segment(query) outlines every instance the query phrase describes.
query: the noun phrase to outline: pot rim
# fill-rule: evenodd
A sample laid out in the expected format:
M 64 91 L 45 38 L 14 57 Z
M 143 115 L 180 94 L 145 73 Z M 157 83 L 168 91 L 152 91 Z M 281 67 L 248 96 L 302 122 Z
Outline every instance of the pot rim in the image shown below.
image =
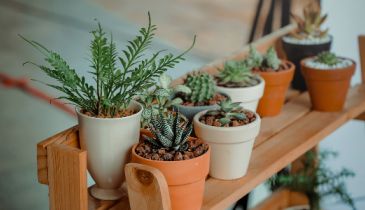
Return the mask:
M 253 112 L 252 110 L 247 109 L 243 109 L 254 113 L 256 117 L 256 119 L 248 124 L 234 127 L 218 127 L 205 124 L 199 121 L 199 118 L 207 112 L 209 110 L 205 110 L 198 113 L 194 116 L 193 120 L 194 124 L 198 125 L 201 127 L 208 129 L 215 129 L 219 131 L 224 131 L 226 132 L 235 131 L 252 127 L 253 127 L 257 126 L 255 125 L 261 122 L 261 119 L 257 112 Z
M 301 66 L 303 66 L 309 69 L 310 70 L 321 71 L 326 72 L 330 72 L 337 71 L 346 70 L 355 66 L 356 64 L 356 63 L 353 59 L 345 57 L 339 56 L 337 57 L 339 58 L 348 60 L 352 62 L 353 63 L 349 66 L 339 68 L 323 69 L 319 68 L 311 67 L 305 64 L 307 60 L 313 59 L 314 58 L 318 56 L 311 56 L 306 58 L 305 58 L 300 61 Z
M 166 165 L 175 164 L 179 162 L 183 162 L 187 163 L 191 162 L 191 163 L 201 160 L 199 159 L 203 159 L 208 155 L 209 155 L 211 149 L 209 144 L 203 141 L 203 143 L 207 144 L 208 146 L 208 150 L 203 154 L 199 156 L 192 159 L 187 160 L 173 161 L 169 161 L 153 160 L 145 158 L 137 154 L 135 151 L 136 148 L 139 143 L 133 145 L 132 148 L 132 155 L 137 156 L 139 158 L 143 159 L 144 161 L 151 162 L 156 162 L 166 164 Z M 189 137 L 189 141 L 190 140 L 194 137 Z
M 275 74 L 284 74 L 288 72 L 294 71 L 295 69 L 295 64 L 292 62 L 286 59 L 280 59 L 282 63 L 286 63 L 290 64 L 290 68 L 285 69 L 281 71 L 271 71 L 273 72 L 257 71 L 253 73 L 260 74 L 273 75 L 273 74 L 277 75 Z
M 133 102 L 136 105 L 140 108 L 138 112 L 131 115 L 125 117 L 113 118 L 102 118 L 92 117 L 84 114 L 80 112 L 80 108 L 79 107 L 75 107 L 75 112 L 76 110 L 77 115 L 82 116 L 84 118 L 97 120 L 104 121 L 112 121 L 125 120 L 133 118 L 141 114 L 143 110 L 143 106 L 138 102 L 134 100 L 131 100 L 130 106 Z
M 219 105 L 217 104 L 210 105 L 196 106 L 188 106 L 180 104 L 175 105 L 173 106 L 180 107 L 181 107 L 193 109 L 200 109 L 204 108 L 215 107 Z M 217 91 L 215 92 L 218 93 L 230 99 L 230 98 L 227 94 Z
M 329 39 L 327 42 L 315 43 L 304 44 L 298 43 L 292 43 L 285 41 L 284 37 L 291 37 L 289 36 L 291 35 L 287 34 L 285 35 L 281 38 L 282 42 L 283 42 L 290 45 L 305 46 L 316 46 L 326 44 L 333 42 L 333 37 L 330 33 L 329 35 L 328 33 Z
M 255 74 L 260 80 L 260 82 L 256 85 L 248 87 L 226 87 L 217 85 L 217 88 L 225 90 L 225 89 L 228 90 L 238 90 L 236 91 L 251 89 L 257 88 L 262 85 L 265 85 L 265 81 L 259 74 Z

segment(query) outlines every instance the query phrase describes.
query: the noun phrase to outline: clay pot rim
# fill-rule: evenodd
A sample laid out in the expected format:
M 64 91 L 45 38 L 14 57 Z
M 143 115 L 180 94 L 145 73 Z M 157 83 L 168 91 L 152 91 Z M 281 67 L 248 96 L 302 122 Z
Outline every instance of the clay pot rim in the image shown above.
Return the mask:
M 240 130 L 244 128 L 248 128 L 255 127 L 257 123 L 260 123 L 261 119 L 258 113 L 252 111 L 248 109 L 242 109 L 244 110 L 252 112 L 255 114 L 256 118 L 254 121 L 247 124 L 234 127 L 220 127 L 208 125 L 203 123 L 199 121 L 199 118 L 203 115 L 210 110 L 205 110 L 198 113 L 194 116 L 193 121 L 196 124 L 200 124 L 198 125 L 205 129 L 217 129 L 218 131 L 222 131 L 227 132 Z
M 204 141 L 202 142 L 208 145 L 208 150 L 203 154 L 199 156 L 188 160 L 172 161 L 167 161 L 155 160 L 147 159 L 143 157 L 138 155 L 135 151 L 136 148 L 139 143 L 133 145 L 132 150 L 132 155 L 136 156 L 137 157 L 142 159 L 147 162 L 157 162 L 163 164 L 169 165 L 171 164 L 175 165 L 176 163 L 183 162 L 189 164 L 190 161 L 192 165 L 194 163 L 192 162 L 200 161 L 198 160 L 206 158 L 207 155 L 209 155 L 211 149 L 209 145 L 205 142 Z M 193 139 L 193 137 L 189 137 L 189 140 Z
M 291 35 L 288 34 L 284 36 L 281 38 L 281 40 L 282 42 L 289 45 L 298 46 L 309 46 L 307 47 L 314 46 L 323 45 L 333 42 L 333 35 L 329 34 L 328 33 L 329 39 L 329 41 L 320 43 L 303 44 L 298 43 L 294 43 L 286 42 L 284 39 L 284 37 L 287 37 Z
M 265 83 L 264 79 L 258 74 L 254 74 L 259 78 L 260 82 L 259 83 L 253 86 L 245 87 L 226 87 L 217 85 L 217 87 L 221 88 L 221 89 L 240 90 L 245 89 L 256 88 L 262 84 L 263 83 Z
M 80 108 L 79 107 L 75 107 L 76 114 L 84 118 L 96 120 L 103 121 L 115 121 L 126 120 L 137 117 L 137 116 L 141 115 L 141 114 L 143 110 L 143 106 L 138 102 L 134 100 L 132 100 L 130 104 L 130 105 L 133 104 L 137 105 L 139 107 L 139 111 L 138 112 L 131 115 L 125 117 L 113 118 L 99 118 L 86 115 L 80 112 Z
M 272 75 L 285 74 L 291 71 L 294 71 L 295 69 L 295 64 L 292 62 L 288 60 L 284 59 L 280 59 L 282 63 L 286 63 L 290 65 L 290 67 L 286 69 L 279 71 L 273 71 L 269 72 L 263 71 L 256 71 L 253 73 L 259 74 Z
M 339 56 L 337 57 L 339 58 L 348 60 L 352 62 L 353 63 L 349 66 L 338 68 L 324 69 L 312 67 L 306 65 L 305 62 L 308 60 L 315 58 L 317 56 L 313 56 L 305 58 L 300 61 L 301 66 L 303 66 L 307 68 L 307 70 L 312 71 L 321 71 L 326 72 L 341 71 L 345 71 L 350 68 L 354 67 L 356 64 L 356 63 L 353 59 L 345 57 Z

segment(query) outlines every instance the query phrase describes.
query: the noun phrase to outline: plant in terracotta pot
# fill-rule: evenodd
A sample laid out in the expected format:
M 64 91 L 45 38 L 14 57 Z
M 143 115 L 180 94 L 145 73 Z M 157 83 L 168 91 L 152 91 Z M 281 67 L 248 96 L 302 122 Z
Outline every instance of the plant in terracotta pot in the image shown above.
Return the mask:
M 345 204 L 351 209 L 356 210 L 355 204 L 352 198 L 346 188 L 345 179 L 355 176 L 353 172 L 347 169 L 343 169 L 339 171 L 333 171 L 324 163 L 328 158 L 337 156 L 337 152 L 327 151 L 322 151 L 317 155 L 311 151 L 305 154 L 305 158 L 301 159 L 301 168 L 293 173 L 282 173 L 269 179 L 270 186 L 275 186 L 274 190 L 281 186 L 297 192 L 305 194 L 309 202 L 309 209 L 305 207 L 305 210 L 322 210 L 321 201 L 326 197 L 335 197 Z M 294 209 L 301 209 L 292 207 L 285 210 Z
M 226 100 L 219 103 L 219 109 L 199 112 L 194 118 L 194 129 L 197 137 L 208 143 L 211 149 L 210 177 L 211 176 L 218 179 L 229 180 L 240 178 L 246 174 L 250 159 L 255 139 L 259 132 L 261 120 L 258 114 L 241 107 L 239 102 L 232 103 L 231 100 Z
M 351 78 L 355 71 L 355 62 L 350 59 L 336 56 L 334 53 L 328 52 L 322 52 L 317 56 L 304 59 L 301 62 L 301 68 L 307 84 L 312 105 L 314 110 L 329 112 L 336 112 L 342 110 L 345 102 L 349 86 L 350 86 Z
M 168 186 L 172 209 L 177 210 L 200 210 L 202 203 L 206 176 L 208 175 L 210 158 L 210 150 L 209 146 L 199 139 L 190 137 L 192 130 L 192 125 L 185 121 L 180 121 L 180 115 L 177 111 L 176 115 L 164 116 L 163 113 L 153 117 L 149 126 L 151 132 L 145 132 L 146 135 L 142 135 L 140 143 L 133 146 L 132 151 L 132 162 L 138 163 L 151 166 L 160 170 L 166 179 Z
M 265 55 L 261 55 L 254 47 L 250 46 L 250 51 L 249 55 L 245 61 L 248 66 L 252 68 L 252 72 L 260 75 L 265 81 L 265 86 L 264 93 L 262 97 L 259 102 L 258 106 L 257 111 L 261 117 L 270 116 L 274 116 L 280 113 L 285 100 L 286 93 L 294 75 L 295 65 L 289 61 L 279 59 L 275 50 L 272 46 L 267 51 Z
M 213 77 L 207 73 L 194 72 L 187 75 L 183 85 L 175 86 L 175 94 L 174 98 L 181 98 L 183 102 L 175 106 L 178 110 L 180 112 L 190 120 L 191 122 L 195 114 L 201 111 L 216 108 L 218 103 L 228 97 L 216 90 L 216 85 Z
M 140 121 L 142 106 L 133 99 L 136 95 L 145 91 L 154 85 L 154 81 L 160 75 L 183 59 L 183 55 L 188 51 L 176 56 L 168 54 L 161 57 L 159 51 L 150 57 L 142 57 L 145 51 L 149 47 L 154 36 L 156 26 L 151 24 L 150 14 L 148 26 L 140 29 L 140 34 L 127 45 L 122 55 L 118 55 L 115 44 L 112 38 L 109 39 L 99 23 L 97 28 L 91 32 L 93 38 L 90 45 L 91 54 L 90 63 L 91 71 L 89 72 L 94 82 L 89 82 L 84 76 L 80 75 L 57 53 L 48 49 L 37 42 L 21 37 L 43 54 L 48 65 L 40 65 L 30 62 L 26 62 L 36 66 L 48 76 L 59 83 L 46 85 L 56 89 L 62 93 L 61 99 L 65 99 L 70 103 L 75 105 L 78 118 L 80 143 L 82 149 L 87 150 L 88 155 L 87 159 L 88 169 L 96 184 L 90 190 L 94 197 L 104 200 L 117 200 L 125 194 L 119 189 L 124 179 L 123 167 L 128 153 L 133 144 L 138 143 L 140 132 Z M 119 60 L 120 65 L 116 64 Z
M 295 89 L 303 91 L 307 90 L 305 82 L 300 70 L 300 61 L 304 58 L 312 56 L 315 56 L 319 53 L 325 51 L 329 51 L 331 46 L 332 41 L 332 37 L 328 33 L 328 29 L 322 30 L 321 25 L 326 21 L 327 15 L 321 15 L 321 9 L 317 1 L 313 1 L 303 9 L 303 14 L 304 18 L 294 14 L 291 14 L 296 23 L 298 28 L 292 33 L 282 38 L 283 47 L 286 54 L 287 58 L 295 64 L 297 71 L 295 71 L 294 78 L 291 86 Z
M 240 102 L 241 106 L 252 111 L 256 111 L 259 100 L 262 96 L 264 91 L 265 81 L 261 77 L 257 75 L 252 73 L 250 68 L 246 62 L 240 61 L 228 61 L 224 63 L 224 68 L 219 70 L 219 72 L 215 78 L 217 82 L 217 90 L 220 92 L 225 94 L 230 97 L 233 102 Z

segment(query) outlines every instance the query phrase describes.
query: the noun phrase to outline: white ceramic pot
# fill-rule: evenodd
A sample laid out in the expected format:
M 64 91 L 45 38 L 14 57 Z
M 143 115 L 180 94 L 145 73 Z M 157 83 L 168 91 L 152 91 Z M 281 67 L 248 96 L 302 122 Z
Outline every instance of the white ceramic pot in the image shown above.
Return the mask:
M 309 205 L 296 205 L 298 206 L 294 206 L 283 209 L 284 210 L 310 210 L 310 209 Z
M 265 82 L 260 76 L 260 83 L 256 85 L 251 87 L 235 88 L 229 88 L 225 87 L 217 86 L 217 91 L 223 93 L 227 95 L 231 98 L 232 102 L 241 102 L 241 106 L 244 108 L 252 111 L 256 111 L 257 106 L 260 99 L 262 97 L 264 92 Z
M 142 107 L 139 103 L 132 101 L 129 107 L 130 109 L 134 109 L 137 113 L 133 115 L 121 118 L 100 118 L 90 117 L 81 113 L 77 110 L 79 126 L 79 132 L 81 148 L 87 151 L 87 158 L 88 170 L 96 184 L 91 189 L 91 194 L 96 198 L 104 200 L 116 200 L 122 197 L 125 193 L 120 190 L 121 185 L 124 180 L 124 165 L 128 161 L 130 148 L 139 141 L 140 129 L 140 122 Z
M 194 130 L 197 137 L 208 143 L 211 149 L 210 176 L 218 179 L 229 180 L 240 178 L 246 174 L 248 167 L 255 139 L 259 132 L 260 128 L 261 120 L 258 114 L 255 112 L 256 120 L 246 125 L 234 127 L 217 127 L 204 124 L 199 121 L 199 118 L 206 113 L 206 110 L 195 115 L 194 120 Z

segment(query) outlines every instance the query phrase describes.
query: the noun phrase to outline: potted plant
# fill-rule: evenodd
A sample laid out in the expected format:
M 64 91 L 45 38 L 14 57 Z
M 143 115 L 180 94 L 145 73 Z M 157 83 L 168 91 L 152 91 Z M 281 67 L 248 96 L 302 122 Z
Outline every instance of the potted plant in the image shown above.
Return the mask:
M 344 179 L 355 176 L 353 172 L 347 169 L 343 169 L 339 171 L 333 171 L 325 165 L 325 160 L 332 156 L 332 157 L 336 157 L 337 153 L 330 151 L 322 151 L 317 155 L 311 151 L 305 154 L 305 158 L 301 159 L 301 168 L 293 173 L 281 173 L 270 178 L 268 183 L 273 191 L 279 187 L 284 187 L 297 192 L 305 194 L 309 202 L 309 208 L 290 207 L 284 210 L 294 209 L 315 210 L 322 210 L 321 204 L 321 200 L 326 197 L 334 196 L 340 199 L 345 204 L 354 210 L 356 210 L 355 203 L 347 191 Z
M 295 67 L 295 65 L 289 61 L 279 59 L 275 50 L 272 46 L 267 51 L 265 55 L 261 55 L 254 47 L 250 46 L 250 52 L 248 58 L 244 61 L 252 68 L 252 72 L 259 74 L 265 81 L 265 86 L 264 93 L 258 104 L 257 112 L 261 117 L 278 115 L 281 111 L 283 105 L 285 101 L 286 93 L 293 78 Z
M 224 68 L 219 70 L 219 74 L 217 74 L 215 78 L 217 82 L 217 90 L 220 92 L 225 94 L 230 97 L 233 102 L 240 102 L 241 106 L 252 111 L 256 111 L 259 99 L 262 97 L 264 91 L 265 81 L 261 77 L 257 75 L 252 73 L 249 67 L 246 62 L 238 61 L 228 61 L 224 63 Z
M 305 78 L 308 88 L 313 109 L 320 111 L 335 112 L 342 110 L 345 102 L 352 75 L 354 74 L 355 68 L 355 62 L 350 59 L 336 56 L 334 53 L 328 52 L 321 52 L 318 56 L 307 58 L 301 61 L 302 72 Z
M 197 137 L 208 143 L 211 149 L 210 177 L 211 176 L 218 179 L 229 180 L 240 178 L 246 174 L 250 159 L 255 139 L 259 132 L 261 120 L 258 114 L 241 107 L 239 102 L 232 103 L 230 99 L 220 102 L 219 109 L 199 112 L 194 118 L 194 129 Z
M 152 117 L 149 127 L 151 132 L 147 132 L 143 135 L 140 143 L 133 146 L 132 151 L 132 162 L 148 165 L 158 169 L 163 173 L 168 185 L 172 209 L 177 210 L 200 210 L 202 205 L 205 183 L 205 179 L 208 174 L 210 158 L 210 151 L 209 146 L 199 139 L 190 137 L 192 130 L 192 125 L 185 121 L 180 121 L 180 114 L 178 113 L 169 117 L 164 116 L 163 113 Z
M 304 58 L 312 56 L 315 56 L 319 53 L 325 51 L 329 51 L 331 46 L 332 40 L 332 36 L 328 34 L 328 29 L 324 30 L 321 29 L 321 26 L 326 19 L 328 15 L 321 15 L 321 9 L 317 1 L 312 1 L 312 3 L 308 4 L 303 10 L 304 19 L 295 14 L 291 14 L 296 23 L 298 28 L 292 33 L 291 32 L 288 36 L 284 36 L 282 39 L 283 48 L 286 54 L 287 58 L 295 64 L 297 71 L 295 71 L 292 87 L 298 90 L 303 91 L 307 90 L 305 82 L 300 70 L 300 61 Z
M 142 108 L 140 104 L 133 100 L 136 95 L 148 89 L 155 84 L 153 80 L 183 59 L 183 55 L 192 48 L 177 56 L 170 54 L 160 57 L 160 52 L 156 53 L 151 57 L 141 57 L 150 45 L 157 27 L 151 24 L 150 14 L 149 19 L 148 27 L 140 29 L 140 34 L 134 40 L 127 42 L 129 43 L 121 56 L 118 55 L 115 44 L 112 39 L 108 39 L 100 24 L 91 32 L 93 39 L 90 45 L 91 54 L 90 63 L 91 69 L 90 74 L 93 79 L 93 83 L 87 82 L 85 77 L 76 73 L 59 54 L 46 48 L 37 42 L 21 37 L 45 56 L 45 60 L 49 65 L 40 65 L 29 62 L 37 67 L 51 78 L 56 80 L 59 84 L 46 84 L 64 94 L 59 98 L 68 100 L 68 102 L 75 105 L 78 118 L 80 143 L 82 149 L 87 150 L 88 156 L 88 169 L 96 184 L 90 190 L 94 197 L 104 200 L 116 200 L 123 196 L 123 192 L 119 189 L 124 179 L 123 167 L 128 153 L 132 145 L 139 141 L 140 119 Z M 116 65 L 119 60 L 121 65 Z
M 219 102 L 228 98 L 223 94 L 216 90 L 216 85 L 213 77 L 207 73 L 198 72 L 194 72 L 187 75 L 183 85 L 180 85 L 175 88 L 175 94 L 174 98 L 180 98 L 183 102 L 180 104 L 175 104 L 174 107 L 191 121 L 196 113 L 205 110 L 212 109 L 216 108 Z

